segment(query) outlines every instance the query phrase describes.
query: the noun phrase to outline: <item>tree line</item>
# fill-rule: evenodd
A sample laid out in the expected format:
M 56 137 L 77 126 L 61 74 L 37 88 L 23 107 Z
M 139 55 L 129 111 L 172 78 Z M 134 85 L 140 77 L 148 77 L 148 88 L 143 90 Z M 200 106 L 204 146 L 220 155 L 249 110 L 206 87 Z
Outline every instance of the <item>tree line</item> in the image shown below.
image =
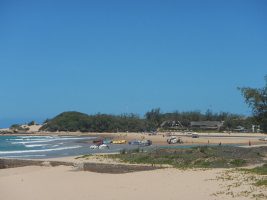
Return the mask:
M 41 130 L 48 131 L 64 131 L 99 132 L 138 132 L 163 130 L 183 130 L 190 129 L 190 121 L 224 121 L 225 126 L 220 130 L 230 130 L 235 128 L 238 126 L 242 126 L 246 128 L 250 128 L 253 121 L 251 118 L 246 118 L 241 115 L 226 113 L 214 113 L 209 110 L 204 114 L 198 111 L 186 112 L 181 112 L 161 113 L 160 108 L 156 108 L 151 110 L 146 113 L 144 117 L 140 117 L 139 115 L 133 114 L 112 115 L 104 114 L 89 115 L 82 113 L 73 111 L 71 112 L 65 112 L 60 114 L 51 120 L 47 120 L 45 124 L 42 126 Z

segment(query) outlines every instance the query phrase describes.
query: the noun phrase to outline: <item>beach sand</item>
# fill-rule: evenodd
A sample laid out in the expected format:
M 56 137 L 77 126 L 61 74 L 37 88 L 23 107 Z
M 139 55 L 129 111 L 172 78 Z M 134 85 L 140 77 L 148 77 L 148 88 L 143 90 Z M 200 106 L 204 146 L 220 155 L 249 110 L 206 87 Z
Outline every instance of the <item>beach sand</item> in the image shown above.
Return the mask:
M 113 200 L 134 200 L 138 199 L 169 200 L 175 200 L 179 199 L 188 200 L 216 200 L 238 199 L 236 200 L 250 199 L 250 197 L 238 196 L 234 198 L 230 195 L 223 194 L 222 190 L 225 185 L 226 188 L 228 183 L 216 178 L 229 171 L 225 169 L 195 170 L 162 169 L 158 170 L 141 172 L 136 172 L 124 174 L 104 174 L 80 171 L 76 171 L 71 167 L 64 166 L 52 167 L 45 167 L 30 166 L 26 167 L 14 168 L 0 170 L 0 189 L 1 199 L 6 200 L 86 200 L 90 199 Z M 244 184 L 238 188 L 233 188 L 236 192 L 236 194 L 248 189 L 248 187 Z M 262 193 L 261 189 L 256 189 L 254 193 Z
M 197 133 L 199 134 L 199 138 L 192 138 L 192 136 L 184 133 L 178 132 L 174 133 L 171 134 L 181 138 L 183 142 L 184 145 L 205 144 L 234 144 L 249 145 L 249 142 L 252 146 L 255 145 L 266 145 L 267 143 L 266 141 L 259 141 L 259 138 L 263 137 L 261 138 L 267 137 L 266 134 L 256 133 L 230 133 L 232 134 L 226 133 Z M 166 136 L 170 133 L 165 132 L 161 132 L 156 135 L 152 135 L 141 133 L 85 133 L 82 135 L 87 135 L 96 136 L 96 135 L 103 138 L 108 137 L 116 139 L 123 139 L 129 141 L 136 139 L 140 140 L 144 139 L 148 139 L 152 141 L 154 145 L 161 145 L 168 146 L 167 140 L 168 136 Z M 73 133 L 69 133 L 70 135 Z M 177 144 L 175 145 L 179 145 L 181 144 Z

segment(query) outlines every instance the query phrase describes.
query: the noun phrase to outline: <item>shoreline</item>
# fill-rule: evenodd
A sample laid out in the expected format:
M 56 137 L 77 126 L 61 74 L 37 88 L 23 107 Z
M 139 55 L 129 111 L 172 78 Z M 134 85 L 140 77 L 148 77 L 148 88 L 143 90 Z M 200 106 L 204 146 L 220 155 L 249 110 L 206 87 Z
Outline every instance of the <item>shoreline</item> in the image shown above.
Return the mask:
M 232 134 L 204 133 L 199 133 L 199 138 L 192 138 L 192 136 L 188 134 L 183 134 L 178 132 L 171 135 L 175 135 L 181 139 L 184 142 L 180 144 L 167 144 L 168 133 L 164 132 L 161 132 L 156 135 L 152 135 L 141 133 L 91 133 L 69 132 L 61 132 L 60 134 L 56 133 L 38 132 L 40 133 L 35 133 L 15 134 L 3 135 L 6 136 L 47 136 L 82 137 L 86 137 L 105 138 L 109 138 L 113 140 L 125 140 L 128 142 L 132 140 L 143 140 L 143 139 L 152 141 L 152 148 L 188 148 L 198 146 L 216 146 L 221 144 L 223 146 L 237 146 L 247 148 L 254 147 L 267 146 L 267 141 L 259 141 L 259 137 L 260 138 L 265 136 L 261 134 Z M 70 151 L 69 155 L 65 155 L 60 153 L 52 154 L 50 153 L 45 155 L 44 158 L 40 157 L 41 156 L 34 158 L 36 155 L 30 156 L 29 153 L 29 158 L 21 156 L 3 156 L 2 159 L 7 157 L 12 158 L 23 159 L 37 159 L 64 158 L 74 155 L 77 157 L 87 154 L 94 154 L 101 153 L 101 151 L 88 151 L 90 146 L 92 143 L 92 139 L 82 139 L 82 141 L 78 141 L 74 143 L 81 144 L 81 151 L 75 151 L 75 149 Z M 106 153 L 117 153 L 123 149 L 132 149 L 141 148 L 137 145 L 127 145 L 129 144 L 121 145 L 120 144 L 114 145 L 112 143 L 111 149 L 103 152 Z M 46 152 L 44 150 L 35 150 L 39 151 Z M 0 138 L 2 137 L 0 134 Z
M 181 139 L 184 143 L 169 144 L 167 143 L 168 133 L 162 132 L 156 135 L 152 135 L 141 133 L 99 133 L 61 132 L 60 134 L 56 133 L 46 132 L 45 135 L 42 131 L 42 133 L 20 134 L 11 134 L 7 136 L 27 136 L 31 137 L 33 136 L 72 137 L 81 137 L 81 140 L 78 140 L 69 146 L 59 146 L 57 150 L 55 146 L 52 152 L 49 147 L 46 151 L 46 149 L 29 149 L 31 148 L 21 150 L 21 156 L 17 153 L 12 154 L 9 152 L 6 156 L 3 151 L 3 157 L 0 153 L 0 158 L 31 159 L 49 159 L 54 158 L 62 160 L 67 157 L 74 156 L 76 157 L 88 154 L 109 153 L 118 153 L 124 149 L 136 149 L 141 147 L 137 145 L 119 144 L 111 144 L 110 149 L 106 150 L 90 150 L 89 147 L 93 144 L 92 139 L 86 139 L 86 137 L 95 138 L 108 138 L 112 140 L 125 140 L 128 142 L 132 140 L 143 140 L 143 139 L 152 141 L 152 147 L 144 147 L 147 148 L 171 148 L 169 149 L 189 148 L 197 146 L 215 146 L 219 145 L 224 146 L 235 146 L 247 148 L 254 147 L 267 146 L 267 141 L 259 141 L 259 137 L 260 138 L 265 136 L 261 134 L 233 134 L 203 133 L 199 133 L 199 138 L 192 138 L 192 136 L 188 134 L 183 134 L 178 132 L 171 135 L 175 135 Z M 0 138 L 2 137 L 0 134 Z M 61 151 L 57 151 L 63 149 Z M 36 153 L 32 153 L 35 151 Z M 41 152 L 40 154 L 37 153 Z
M 259 139 L 267 137 L 267 134 L 257 133 L 202 133 L 198 133 L 199 138 L 194 138 L 189 134 L 184 133 L 180 132 L 171 132 L 173 133 L 165 132 L 159 132 L 155 135 L 151 135 L 147 133 L 126 132 L 110 133 L 105 132 L 103 133 L 87 132 L 81 133 L 83 132 L 34 132 L 30 133 L 26 132 L 24 133 L 0 134 L 0 138 L 2 136 L 82 136 L 86 136 L 102 138 L 109 138 L 119 140 L 124 139 L 128 141 L 136 139 L 142 140 L 143 139 L 147 139 L 152 140 L 153 144 L 157 144 L 160 145 L 164 144 L 168 145 L 166 141 L 169 136 L 176 136 L 181 138 L 185 144 L 219 144 L 220 142 L 223 144 L 248 144 L 249 141 L 255 144 L 267 144 L 267 141 L 259 141 Z M 176 145 L 178 144 L 173 144 Z

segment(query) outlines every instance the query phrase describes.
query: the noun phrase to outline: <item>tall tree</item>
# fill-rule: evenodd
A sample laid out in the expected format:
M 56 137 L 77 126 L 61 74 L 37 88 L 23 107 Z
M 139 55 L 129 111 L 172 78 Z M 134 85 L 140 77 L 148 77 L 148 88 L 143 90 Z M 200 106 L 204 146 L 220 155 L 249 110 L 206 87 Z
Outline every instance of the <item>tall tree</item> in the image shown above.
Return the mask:
M 246 102 L 252 110 L 253 114 L 255 117 L 255 118 L 260 125 L 264 132 L 267 132 L 267 74 L 265 77 L 265 86 L 262 88 L 253 88 L 247 87 L 239 88 L 239 89 L 244 97 Z
M 149 122 L 149 127 L 147 128 L 152 129 L 156 129 L 160 126 L 161 122 L 161 118 L 162 118 L 160 111 L 160 108 L 155 108 L 157 109 L 153 109 L 145 114 L 145 116 L 148 122 Z

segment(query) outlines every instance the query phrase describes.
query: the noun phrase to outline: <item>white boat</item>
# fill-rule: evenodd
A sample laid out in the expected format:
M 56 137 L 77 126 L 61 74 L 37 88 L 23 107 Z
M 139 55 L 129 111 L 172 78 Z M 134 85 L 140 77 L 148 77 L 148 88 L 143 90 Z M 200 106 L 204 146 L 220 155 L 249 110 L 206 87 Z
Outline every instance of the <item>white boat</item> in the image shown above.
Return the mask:
M 97 149 L 100 148 L 96 145 L 92 145 L 91 144 L 90 149 Z
M 109 149 L 109 146 L 105 144 L 103 144 L 99 146 L 99 149 Z

